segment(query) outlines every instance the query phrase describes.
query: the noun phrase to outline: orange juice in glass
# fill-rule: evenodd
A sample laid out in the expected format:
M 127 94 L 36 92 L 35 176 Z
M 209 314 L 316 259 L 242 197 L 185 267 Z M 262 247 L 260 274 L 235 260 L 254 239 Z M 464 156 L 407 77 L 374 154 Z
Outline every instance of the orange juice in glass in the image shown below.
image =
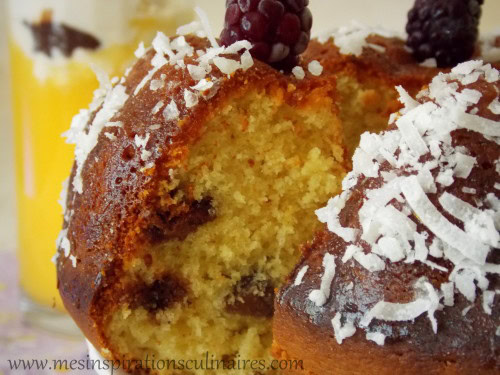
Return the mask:
M 75 328 L 65 314 L 56 286 L 56 271 L 51 259 L 55 252 L 55 241 L 62 226 L 62 210 L 57 202 L 61 191 L 61 185 L 69 174 L 73 159 L 73 148 L 65 144 L 60 134 L 68 129 L 72 118 L 81 108 L 87 107 L 98 84 L 91 66 L 95 65 L 112 76 L 121 75 L 132 60 L 133 53 L 140 41 L 149 42 L 159 29 L 167 34 L 174 33 L 177 27 L 190 21 L 192 16 L 192 5 L 190 1 L 161 0 L 8 0 L 10 66 L 11 70 L 16 162 L 16 188 L 18 209 L 20 281 L 24 295 L 23 310 L 29 322 L 56 331 L 69 332 Z

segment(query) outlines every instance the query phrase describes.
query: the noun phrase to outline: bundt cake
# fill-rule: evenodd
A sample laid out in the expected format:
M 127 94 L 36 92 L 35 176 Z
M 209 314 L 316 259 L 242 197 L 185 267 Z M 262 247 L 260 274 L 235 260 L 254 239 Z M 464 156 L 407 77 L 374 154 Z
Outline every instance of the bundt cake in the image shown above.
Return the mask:
M 415 99 L 402 88 L 398 88 L 404 108 L 391 118 L 389 129 L 379 135 L 364 133 L 353 158 L 353 169 L 344 180 L 342 194 L 330 200 L 327 206 L 317 211 L 318 219 L 327 225 L 304 250 L 303 257 L 278 295 L 275 306 L 273 351 L 277 358 L 300 359 L 304 370 L 290 372 L 314 375 L 375 374 L 500 374 L 500 251 L 500 174 L 500 140 L 499 71 L 483 61 L 470 61 L 459 65 L 447 74 L 440 74 Z
M 122 79 L 100 77 L 101 85 L 89 109 L 76 116 L 67 134 L 68 142 L 76 144 L 75 160 L 65 201 L 65 223 L 59 239 L 56 259 L 59 289 L 65 306 L 95 348 L 105 357 L 119 362 L 127 370 L 141 373 L 190 374 L 219 374 L 221 367 L 187 369 L 174 366 L 160 369 L 148 367 L 146 359 L 185 360 L 213 359 L 241 374 L 268 373 L 269 367 L 249 364 L 245 361 L 270 360 L 275 293 L 301 257 L 299 246 L 312 238 L 314 232 L 323 228 L 313 212 L 341 191 L 341 181 L 351 168 L 350 155 L 364 130 L 385 130 L 390 113 L 401 108 L 394 85 L 402 85 L 414 94 L 440 70 L 427 64 L 417 64 L 401 39 L 355 26 L 314 41 L 290 71 L 280 71 L 255 58 L 255 44 L 238 39 L 224 46 L 212 36 L 203 15 L 201 21 L 182 27 L 172 40 L 159 32 L 150 49 L 139 48 L 136 53 L 138 60 Z M 301 4 L 303 17 L 307 1 L 287 1 L 288 6 Z M 291 47 L 278 45 L 280 56 Z

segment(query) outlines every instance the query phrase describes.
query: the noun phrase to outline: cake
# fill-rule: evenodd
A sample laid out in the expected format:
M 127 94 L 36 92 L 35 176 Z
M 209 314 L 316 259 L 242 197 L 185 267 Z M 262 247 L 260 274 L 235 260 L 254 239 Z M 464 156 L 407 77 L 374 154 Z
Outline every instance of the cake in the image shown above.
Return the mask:
M 344 180 L 342 193 L 317 212 L 317 217 L 328 227 L 316 235 L 312 242 L 304 247 L 303 257 L 277 296 L 275 308 L 273 351 L 278 358 L 300 360 L 304 370 L 293 372 L 313 375 L 348 374 L 499 374 L 500 308 L 498 295 L 500 282 L 499 231 L 500 147 L 499 71 L 490 65 L 477 60 L 460 64 L 447 74 L 440 74 L 415 99 L 400 87 L 399 92 L 404 108 L 391 118 L 389 129 L 381 134 L 364 133 L 353 158 L 353 169 Z
M 390 113 L 402 108 L 393 85 L 402 85 L 412 92 L 428 83 L 440 69 L 414 61 L 402 40 L 388 34 L 355 26 L 313 41 L 302 56 L 285 55 L 284 51 L 301 51 L 296 45 L 284 46 L 278 43 L 279 69 L 253 57 L 257 43 L 239 39 L 223 44 L 212 35 L 206 19 L 200 11 L 200 21 L 181 28 L 172 40 L 159 32 L 150 49 L 141 46 L 136 52 L 138 60 L 123 78 L 107 79 L 104 75 L 91 107 L 76 116 L 67 135 L 69 143 L 76 143 L 75 162 L 64 199 L 66 220 L 58 241 L 57 269 L 60 293 L 64 304 L 89 341 L 106 358 L 118 361 L 128 372 L 173 374 L 186 368 L 151 369 L 147 364 L 151 357 L 173 361 L 206 359 L 205 366 L 186 373 L 215 374 L 221 370 L 236 369 L 242 374 L 269 373 L 267 366 L 249 369 L 246 361 L 271 361 L 274 293 L 301 258 L 299 247 L 323 227 L 313 213 L 341 191 L 341 181 L 351 168 L 350 156 L 363 130 L 385 130 Z M 286 2 L 303 5 L 296 11 L 301 14 L 300 35 L 306 34 L 306 1 Z M 274 51 L 266 57 L 276 60 Z

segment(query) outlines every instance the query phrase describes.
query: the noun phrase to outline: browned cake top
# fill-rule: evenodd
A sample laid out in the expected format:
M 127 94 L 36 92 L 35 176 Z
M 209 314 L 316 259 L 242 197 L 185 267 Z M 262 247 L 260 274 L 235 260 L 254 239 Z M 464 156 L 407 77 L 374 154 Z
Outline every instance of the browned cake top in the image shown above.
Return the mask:
M 326 72 L 334 73 L 341 72 L 353 75 L 361 82 L 372 81 L 377 78 L 381 79 L 389 85 L 402 85 L 408 92 L 416 94 L 422 87 L 422 82 L 430 82 L 437 73 L 450 70 L 436 67 L 436 62 L 432 60 L 419 64 L 414 59 L 411 52 L 405 44 L 404 36 L 381 28 L 373 28 L 354 24 L 350 26 L 343 27 L 327 33 L 312 41 L 308 49 L 305 53 L 306 58 L 315 58 L 324 66 Z M 491 37 L 485 36 L 478 44 L 473 59 L 478 59 L 492 63 L 497 69 L 499 65 L 500 55 L 499 49 L 500 45 L 500 37 Z
M 318 234 L 313 243 L 305 248 L 304 258 L 278 296 L 278 308 L 331 334 L 332 341 L 324 345 L 349 344 L 371 340 L 401 353 L 411 351 L 414 355 L 445 360 L 463 360 L 478 361 L 476 366 L 498 366 L 500 311 L 498 292 L 500 288 L 499 226 L 500 150 L 498 145 L 500 134 L 499 79 L 497 70 L 476 61 L 460 65 L 449 74 L 437 76 L 416 102 L 404 90 L 400 90 L 401 99 L 405 106 L 400 115 L 392 117 L 392 127 L 382 135 L 364 134 L 353 159 L 354 169 L 344 180 L 344 193 L 330 201 L 327 207 L 317 211 L 319 219 L 327 224 L 329 231 Z
M 427 66 L 416 63 L 410 52 L 406 49 L 404 40 L 395 36 L 389 37 L 378 35 L 370 35 L 365 38 L 367 46 L 364 46 L 359 54 L 348 53 L 342 53 L 340 48 L 336 44 L 333 36 L 329 39 L 324 38 L 320 41 L 316 40 L 311 41 L 310 47 L 306 52 L 305 56 L 313 56 L 321 62 L 327 72 L 342 72 L 353 75 L 362 83 L 380 79 L 390 85 L 402 85 L 411 92 L 415 92 L 421 89 L 423 82 L 430 82 L 433 77 L 442 70 L 432 66 Z M 350 50 L 346 52 L 354 52 Z

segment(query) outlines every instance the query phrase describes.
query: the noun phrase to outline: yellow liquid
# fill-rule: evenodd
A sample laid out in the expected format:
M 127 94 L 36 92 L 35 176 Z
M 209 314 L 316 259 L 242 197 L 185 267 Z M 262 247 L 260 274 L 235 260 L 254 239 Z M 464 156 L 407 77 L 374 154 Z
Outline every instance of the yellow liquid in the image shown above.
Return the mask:
M 65 144 L 61 134 L 69 128 L 73 116 L 82 108 L 87 108 L 98 82 L 88 64 L 79 62 L 69 62 L 50 71 L 46 79 L 40 82 L 34 75 L 34 62 L 11 38 L 9 45 L 11 62 L 16 167 L 16 187 L 18 211 L 19 238 L 20 281 L 24 292 L 36 303 L 64 311 L 56 286 L 56 276 L 55 267 L 51 260 L 56 251 L 55 241 L 62 226 L 62 208 L 58 203 L 63 181 L 68 177 L 73 161 L 73 147 Z M 139 27 L 138 40 L 133 43 L 101 50 L 92 54 L 92 59 L 98 66 L 102 66 L 113 76 L 121 75 L 128 64 L 139 40 L 150 40 L 154 30 L 162 30 L 168 33 L 190 20 L 191 12 L 187 12 L 181 17 L 176 19 L 174 26 L 171 19 L 167 24 L 151 20 L 143 24 L 144 20 L 134 26 Z

